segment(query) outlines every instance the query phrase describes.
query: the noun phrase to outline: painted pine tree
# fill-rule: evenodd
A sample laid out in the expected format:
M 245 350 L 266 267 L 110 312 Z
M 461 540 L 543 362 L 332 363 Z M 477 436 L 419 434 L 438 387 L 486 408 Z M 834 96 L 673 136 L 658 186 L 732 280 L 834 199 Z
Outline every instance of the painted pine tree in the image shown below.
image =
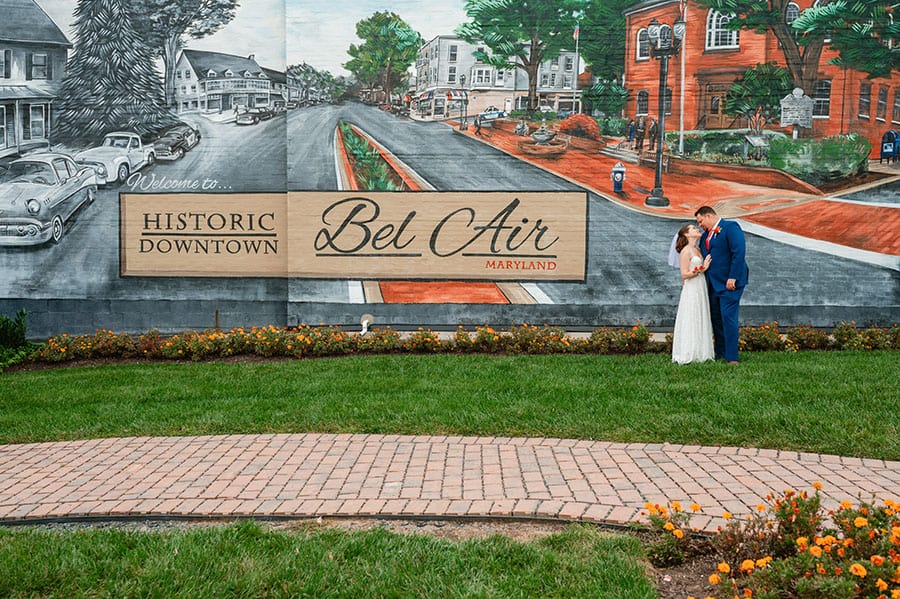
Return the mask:
M 113 130 L 128 130 L 142 134 L 154 132 L 178 119 L 165 108 L 161 77 L 156 68 L 154 53 L 134 30 L 126 5 L 120 0 L 79 0 L 75 13 L 76 42 L 74 51 L 70 58 L 62 88 L 57 130 L 63 140 L 96 142 L 106 133 Z

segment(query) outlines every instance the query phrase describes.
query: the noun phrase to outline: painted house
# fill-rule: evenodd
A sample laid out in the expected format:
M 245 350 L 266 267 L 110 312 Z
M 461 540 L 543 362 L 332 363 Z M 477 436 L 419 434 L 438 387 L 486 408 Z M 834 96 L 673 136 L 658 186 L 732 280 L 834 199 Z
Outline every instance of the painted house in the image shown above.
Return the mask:
M 682 55 L 670 58 L 665 102 L 667 130 L 691 130 L 746 127 L 746 121 L 724 113 L 728 91 L 733 83 L 743 72 L 759 63 L 773 62 L 785 67 L 784 56 L 773 33 L 761 34 L 745 30 L 734 32 L 723 27 L 731 17 L 688 1 L 686 9 L 686 29 L 682 49 L 684 69 L 683 80 L 681 73 Z M 812 136 L 819 137 L 858 132 L 873 143 L 873 156 L 878 154 L 882 134 L 889 129 L 900 128 L 900 77 L 868 79 L 864 73 L 828 64 L 838 54 L 826 46 L 821 55 L 815 88 L 803 91 L 814 100 Z M 655 115 L 658 111 L 660 62 L 650 56 L 650 44 L 647 28 L 652 18 L 670 26 L 679 17 L 680 0 L 648 0 L 625 10 L 627 38 L 626 45 L 625 85 L 631 92 L 625 116 Z M 813 5 L 813 0 L 799 0 L 786 4 L 785 19 L 789 22 L 798 17 L 801 11 Z
M 454 35 L 440 35 L 427 42 L 420 48 L 415 65 L 416 75 L 416 89 L 414 111 L 420 118 L 446 118 L 459 116 L 464 101 L 468 101 L 468 111 L 475 114 L 491 105 L 507 111 L 526 108 L 528 89 L 527 74 L 520 69 L 500 69 L 477 60 L 473 54 L 477 51 L 490 51 L 482 44 L 470 43 Z M 537 92 L 540 105 L 547 105 L 555 110 L 572 108 L 574 102 L 580 108 L 580 91 L 576 90 L 578 80 L 577 73 L 584 68 L 584 61 L 576 58 L 574 51 L 563 51 L 559 56 L 541 64 L 538 73 Z
M 274 92 L 271 81 L 265 70 L 256 63 L 254 55 L 243 57 L 223 53 L 186 49 L 182 53 L 176 65 L 175 96 L 179 113 L 196 111 L 205 112 L 214 112 L 231 110 L 239 106 L 245 107 L 272 106 Z
M 280 71 L 263 67 L 262 69 L 270 82 L 270 107 L 278 109 L 285 109 L 286 103 L 290 99 L 290 93 L 288 89 L 288 80 L 285 73 Z
M 0 157 L 19 152 L 37 143 L 49 140 L 52 130 L 51 104 L 57 98 L 65 72 L 68 50 L 73 46 L 53 20 L 32 0 L 1 0 L 0 5 Z

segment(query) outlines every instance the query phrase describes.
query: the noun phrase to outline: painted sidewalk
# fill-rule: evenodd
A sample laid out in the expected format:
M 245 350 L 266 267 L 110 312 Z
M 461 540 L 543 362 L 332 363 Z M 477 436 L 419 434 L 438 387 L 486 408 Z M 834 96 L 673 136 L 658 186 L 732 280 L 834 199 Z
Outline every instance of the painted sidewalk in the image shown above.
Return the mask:
M 623 193 L 614 192 L 609 173 L 618 160 L 602 154 L 570 149 L 559 159 L 538 158 L 522 154 L 517 145 L 523 138 L 501 128 L 485 129 L 482 135 L 476 136 L 473 128 L 459 131 L 457 121 L 446 121 L 456 133 L 490 145 L 504 152 L 593 191 L 611 201 L 637 211 L 662 217 L 691 221 L 696 208 L 711 203 L 723 217 L 745 220 L 772 231 L 777 236 L 778 232 L 891 257 L 887 262 L 892 268 L 898 268 L 900 251 L 900 211 L 897 204 L 874 205 L 836 200 L 834 196 L 845 195 L 896 182 L 900 176 L 900 163 L 882 164 L 870 160 L 869 170 L 886 176 L 881 181 L 833 194 L 816 195 L 781 189 L 755 186 L 721 179 L 706 179 L 687 175 L 665 174 L 663 180 L 665 194 L 671 202 L 667 207 L 645 206 L 645 199 L 655 185 L 655 169 L 626 163 L 627 174 Z
M 738 517 L 751 513 L 768 493 L 792 489 L 812 491 L 812 482 L 822 482 L 825 508 L 835 507 L 842 499 L 897 499 L 900 492 L 900 462 L 770 450 L 657 444 L 623 444 L 585 440 L 338 434 L 284 434 L 189 437 L 140 437 L 0 446 L 0 523 L 8 524 L 84 518 L 149 517 L 231 518 L 240 517 L 449 517 L 546 518 L 622 525 L 641 519 L 644 502 L 698 502 L 703 509 L 691 522 L 699 530 L 713 531 L 726 510 Z

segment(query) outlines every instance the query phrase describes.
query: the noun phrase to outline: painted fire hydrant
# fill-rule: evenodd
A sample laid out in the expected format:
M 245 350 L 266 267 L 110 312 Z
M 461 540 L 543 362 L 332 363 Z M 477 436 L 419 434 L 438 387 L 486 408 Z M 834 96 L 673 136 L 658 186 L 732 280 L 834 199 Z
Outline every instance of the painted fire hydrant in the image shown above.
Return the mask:
M 611 179 L 613 183 L 613 191 L 620 194 L 623 190 L 623 183 L 626 177 L 626 168 L 621 162 L 617 162 L 611 172 Z

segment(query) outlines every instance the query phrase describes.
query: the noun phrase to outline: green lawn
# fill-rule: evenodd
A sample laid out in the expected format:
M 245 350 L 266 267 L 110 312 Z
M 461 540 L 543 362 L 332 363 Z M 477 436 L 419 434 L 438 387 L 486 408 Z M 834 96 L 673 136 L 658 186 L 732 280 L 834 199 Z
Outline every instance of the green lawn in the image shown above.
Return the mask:
M 0 529 L 0 597 L 157 597 L 164 598 L 285 597 L 340 597 L 355 598 L 400 597 L 494 597 L 498 598 L 587 597 L 606 599 L 652 599 L 656 594 L 640 561 L 642 550 L 636 538 L 610 535 L 590 526 L 575 525 L 561 533 L 523 544 L 498 535 L 484 539 L 453 542 L 420 535 L 401 535 L 378 529 L 361 532 L 310 529 L 292 533 L 268 530 L 253 522 L 233 525 L 155 533 L 104 529 L 63 532 L 35 529 Z
M 749 446 L 900 460 L 900 378 L 900 353 L 893 351 L 853 352 L 745 353 L 739 366 L 714 363 L 686 366 L 672 365 L 667 355 L 649 354 L 635 356 L 593 355 L 508 356 L 472 355 L 393 355 L 251 363 L 166 363 L 70 368 L 0 374 L 0 444 L 120 436 L 293 432 L 334 432 L 566 437 L 614 441 Z

